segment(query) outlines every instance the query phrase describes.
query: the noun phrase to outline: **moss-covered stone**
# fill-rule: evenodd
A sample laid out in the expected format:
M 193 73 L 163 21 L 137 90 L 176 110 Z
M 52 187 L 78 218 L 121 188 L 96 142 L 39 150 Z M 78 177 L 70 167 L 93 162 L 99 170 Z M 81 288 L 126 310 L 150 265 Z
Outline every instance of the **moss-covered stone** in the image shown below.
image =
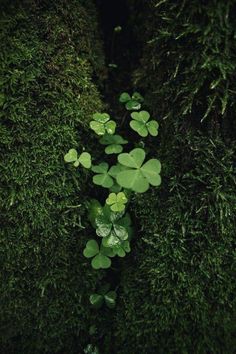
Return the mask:
M 174 1 L 146 2 L 129 0 L 132 7 L 133 23 L 137 37 L 143 48 L 140 64 L 133 77 L 134 86 L 144 94 L 147 107 L 160 123 L 159 135 L 156 140 L 148 139 L 146 145 L 154 156 L 160 158 L 163 166 L 162 173 L 163 183 L 159 189 L 154 189 L 134 198 L 133 211 L 139 224 L 132 251 L 122 270 L 119 302 L 113 328 L 115 348 L 113 352 L 121 354 L 186 354 L 233 353 L 235 345 L 235 305 L 234 296 L 236 285 L 234 273 L 235 265 L 235 197 L 236 174 L 235 167 L 235 70 L 236 60 L 234 48 L 235 19 L 233 15 L 234 1 L 190 2 Z
M 80 150 L 91 141 L 88 131 L 88 123 L 93 112 L 101 109 L 102 105 L 96 86 L 92 81 L 92 77 L 100 78 L 103 73 L 103 55 L 99 39 L 95 12 L 92 1 L 48 1 L 1 2 L 0 33 L 1 80 L 0 145 L 0 209 L 1 217 L 0 258 L 1 278 L 0 291 L 1 307 L 0 311 L 1 345 L 1 352 L 22 354 L 33 353 L 55 353 L 63 349 L 68 353 L 80 352 L 88 339 L 88 329 L 93 320 L 93 315 L 88 304 L 88 296 L 95 287 L 100 275 L 92 270 L 82 255 L 82 251 L 88 236 L 84 229 L 84 204 L 88 188 L 87 173 L 77 172 L 65 165 L 63 157 L 68 148 L 74 147 Z

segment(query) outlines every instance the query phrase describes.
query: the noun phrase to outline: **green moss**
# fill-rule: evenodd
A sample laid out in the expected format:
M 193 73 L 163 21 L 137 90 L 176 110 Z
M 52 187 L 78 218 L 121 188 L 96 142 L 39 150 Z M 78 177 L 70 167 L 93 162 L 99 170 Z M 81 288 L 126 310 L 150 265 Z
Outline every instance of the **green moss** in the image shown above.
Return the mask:
M 87 175 L 69 170 L 63 161 L 63 157 L 68 148 L 73 146 L 80 150 L 89 141 L 88 124 L 94 111 L 99 110 L 102 106 L 98 91 L 92 81 L 93 76 L 100 77 L 103 69 L 103 59 L 92 2 L 62 1 L 55 2 L 48 1 L 36 2 L 32 1 L 16 2 L 11 6 L 2 4 L 0 49 L 1 63 L 1 84 L 0 163 L 1 172 L 0 181 L 0 197 L 1 229 L 0 252 L 1 282 L 0 289 L 1 307 L 0 311 L 1 349 L 4 353 L 55 353 L 63 348 L 71 353 L 81 351 L 88 339 L 88 329 L 93 320 L 93 315 L 88 304 L 88 292 L 94 288 L 101 275 L 92 271 L 83 257 L 82 252 L 88 236 L 84 229 L 84 203 L 88 189 Z
M 122 268 L 120 292 L 121 299 L 118 306 L 113 328 L 114 352 L 121 354 L 131 353 L 136 354 L 186 354 L 233 353 L 236 310 L 234 296 L 236 285 L 234 273 L 235 265 L 235 185 L 236 180 L 235 159 L 235 70 L 236 61 L 234 46 L 235 28 L 234 1 L 190 2 L 169 0 L 152 2 L 130 0 L 133 27 L 136 32 L 138 43 L 142 48 L 140 65 L 133 75 L 133 85 L 145 95 L 145 102 L 153 117 L 161 123 L 156 142 L 146 144 L 162 163 L 162 187 L 135 198 L 133 202 L 133 211 L 138 221 L 137 235 L 133 242 L 132 253 Z
M 123 267 L 121 283 L 121 300 L 117 309 L 116 322 L 114 323 L 116 344 L 115 352 L 122 354 L 131 353 L 196 353 L 200 354 L 213 353 L 233 353 L 234 323 L 234 296 L 236 285 L 234 276 L 235 262 L 235 253 L 234 249 L 236 221 L 235 214 L 236 199 L 235 192 L 236 173 L 233 163 L 235 148 L 226 147 L 220 139 L 211 140 L 201 135 L 196 137 L 190 136 L 185 137 L 177 136 L 171 150 L 172 158 L 168 161 L 169 169 L 165 161 L 163 168 L 163 185 L 159 191 L 155 189 L 135 199 L 134 212 L 140 224 L 139 233 L 134 241 L 135 247 L 132 258 Z M 178 149 L 181 142 L 182 150 Z

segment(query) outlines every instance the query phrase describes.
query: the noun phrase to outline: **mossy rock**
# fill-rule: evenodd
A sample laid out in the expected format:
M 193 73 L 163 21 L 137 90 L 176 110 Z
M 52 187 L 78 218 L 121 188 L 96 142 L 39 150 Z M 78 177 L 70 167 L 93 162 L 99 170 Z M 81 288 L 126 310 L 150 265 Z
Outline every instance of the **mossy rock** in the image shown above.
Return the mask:
M 0 289 L 1 307 L 0 311 L 1 343 L 1 351 L 5 353 L 57 353 L 60 349 L 70 353 L 78 353 L 88 341 L 88 332 L 94 316 L 88 301 L 89 293 L 94 290 L 101 275 L 93 271 L 81 253 L 89 236 L 85 230 L 85 213 L 84 202 L 89 189 L 88 177 L 86 173 L 72 169 L 64 162 L 63 157 L 69 148 L 74 147 L 80 150 L 92 140 L 88 128 L 92 114 L 103 107 L 96 85 L 92 82 L 92 77 L 101 78 L 103 70 L 103 56 L 97 26 L 96 12 L 92 1 L 61 1 L 21 1 L 1 4 L 0 28 L 1 78 L 0 169 L 0 211 L 1 217 L 0 266 L 2 275 Z

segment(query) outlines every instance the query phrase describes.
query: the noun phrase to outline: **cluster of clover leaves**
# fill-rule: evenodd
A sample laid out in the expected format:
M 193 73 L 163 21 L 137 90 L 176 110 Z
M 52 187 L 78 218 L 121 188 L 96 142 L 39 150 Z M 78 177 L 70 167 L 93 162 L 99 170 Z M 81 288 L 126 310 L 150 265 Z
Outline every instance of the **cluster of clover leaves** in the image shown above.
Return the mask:
M 90 123 L 90 127 L 99 138 L 99 143 L 105 146 L 105 155 L 111 155 L 110 158 L 114 163 L 111 167 L 107 162 L 103 161 L 98 164 L 94 164 L 89 153 L 84 151 L 79 154 L 75 149 L 70 149 L 64 157 L 65 162 L 73 164 L 77 169 L 80 165 L 94 173 L 93 178 L 93 183 L 97 186 L 105 188 L 109 191 L 104 206 L 97 200 L 93 199 L 89 202 L 88 217 L 95 231 L 98 238 L 91 239 L 87 241 L 83 254 L 87 258 L 91 260 L 91 266 L 95 269 L 107 269 L 111 266 L 113 257 L 123 257 L 131 251 L 130 246 L 130 242 L 133 235 L 133 230 L 131 218 L 127 210 L 131 193 L 143 193 L 147 191 L 150 186 L 159 186 L 161 182 L 160 172 L 161 168 L 160 161 L 154 158 L 146 160 L 146 153 L 143 148 L 137 147 L 127 152 L 123 152 L 124 146 L 132 143 L 116 133 L 117 125 L 115 121 L 111 119 L 109 114 L 105 113 L 95 113 Z M 131 96 L 125 92 L 120 95 L 119 101 L 124 104 L 126 108 L 130 113 L 130 118 L 129 125 L 137 134 L 143 138 L 149 135 L 156 137 L 158 134 L 158 124 L 156 120 L 150 119 L 150 115 L 147 111 L 141 110 L 141 105 L 143 101 L 143 97 L 136 92 Z M 90 302 L 94 308 L 99 308 L 104 304 L 110 308 L 115 307 L 117 295 L 108 285 L 100 289 L 89 297 Z

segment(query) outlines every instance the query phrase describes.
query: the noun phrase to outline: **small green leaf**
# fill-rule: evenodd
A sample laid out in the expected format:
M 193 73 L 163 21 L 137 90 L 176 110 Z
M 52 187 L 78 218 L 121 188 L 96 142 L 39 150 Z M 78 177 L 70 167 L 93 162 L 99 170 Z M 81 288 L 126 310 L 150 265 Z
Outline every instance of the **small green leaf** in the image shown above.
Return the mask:
M 125 106 L 127 110 L 139 110 L 141 107 L 141 105 L 138 101 L 134 100 L 131 99 L 131 100 L 127 102 Z
M 159 126 L 157 121 L 153 120 L 151 121 L 146 124 L 148 131 L 149 132 L 151 136 L 157 136 L 158 134 L 158 128 Z
M 104 124 L 96 121 L 91 121 L 90 124 L 90 128 L 98 135 L 104 135 L 106 131 L 105 128 Z
M 146 128 L 146 124 L 145 124 L 142 122 L 137 121 L 133 120 L 130 123 L 130 127 L 135 131 L 141 136 L 143 137 L 147 137 L 148 135 L 148 129 Z
M 150 114 L 146 111 L 142 111 L 138 112 L 132 112 L 131 115 L 132 118 L 137 121 L 145 123 L 149 120 L 150 116 Z
M 107 197 L 106 203 L 111 206 L 111 210 L 115 212 L 120 212 L 124 210 L 125 209 L 125 205 L 127 202 L 128 201 L 124 193 L 122 192 L 117 193 L 119 194 L 114 193 L 110 193 L 108 199 Z
M 68 153 L 66 154 L 65 154 L 64 158 L 65 162 L 69 162 L 68 163 L 77 161 L 78 157 L 77 151 L 74 149 L 70 149 Z
M 128 142 L 128 141 L 122 138 L 122 136 L 115 134 L 117 135 L 112 135 L 106 134 L 101 138 L 100 138 L 99 142 L 103 145 L 117 144 L 121 145 L 129 143 Z
M 93 116 L 93 120 L 97 121 L 98 122 L 103 123 L 103 124 L 109 121 L 110 117 L 110 115 L 106 113 L 94 113 Z
M 110 267 L 111 265 L 111 261 L 109 257 L 105 256 L 100 253 L 94 257 L 91 264 L 94 269 L 106 269 Z
M 124 92 L 120 95 L 119 100 L 121 103 L 125 103 L 131 100 L 131 99 L 130 95 L 126 92 Z
M 99 248 L 98 243 L 94 240 L 89 240 L 86 245 L 86 247 L 83 252 L 83 254 L 86 258 L 90 258 L 93 257 L 99 253 Z
M 105 123 L 105 128 L 107 133 L 111 135 L 113 135 L 115 132 L 116 127 L 116 123 L 112 120 L 108 121 L 110 122 Z
M 110 144 L 112 145 L 108 145 L 105 149 L 105 153 L 109 155 L 112 154 L 118 154 L 122 152 L 123 150 L 123 149 L 122 145 Z
M 123 153 L 118 156 L 118 160 L 120 164 L 128 167 L 135 168 L 140 168 L 145 158 L 145 152 L 144 150 L 140 148 L 135 148 L 137 149 L 133 149 L 130 153 Z
M 143 96 L 139 93 L 138 92 L 134 92 L 132 96 L 132 100 L 133 99 L 139 102 L 143 102 L 144 100 Z
M 83 152 L 80 156 L 78 160 L 79 160 L 79 161 L 82 165 L 84 167 L 88 169 L 91 167 L 91 155 L 89 153 L 85 152 Z
M 93 176 L 93 183 L 97 185 L 99 185 L 105 188 L 111 188 L 114 183 L 114 182 L 111 176 L 109 175 L 108 170 L 109 167 L 107 163 L 103 162 L 105 163 L 100 163 L 100 164 L 96 166 L 92 166 L 92 171 L 99 174 Z
M 107 305 L 107 307 L 111 309 L 115 307 L 116 303 L 116 301 L 117 295 L 115 291 L 109 291 L 104 297 L 106 305 Z
M 90 294 L 89 300 L 92 306 L 96 308 L 97 309 L 101 308 L 101 307 L 103 304 L 104 300 L 104 296 L 101 295 L 96 293 L 91 295 Z

